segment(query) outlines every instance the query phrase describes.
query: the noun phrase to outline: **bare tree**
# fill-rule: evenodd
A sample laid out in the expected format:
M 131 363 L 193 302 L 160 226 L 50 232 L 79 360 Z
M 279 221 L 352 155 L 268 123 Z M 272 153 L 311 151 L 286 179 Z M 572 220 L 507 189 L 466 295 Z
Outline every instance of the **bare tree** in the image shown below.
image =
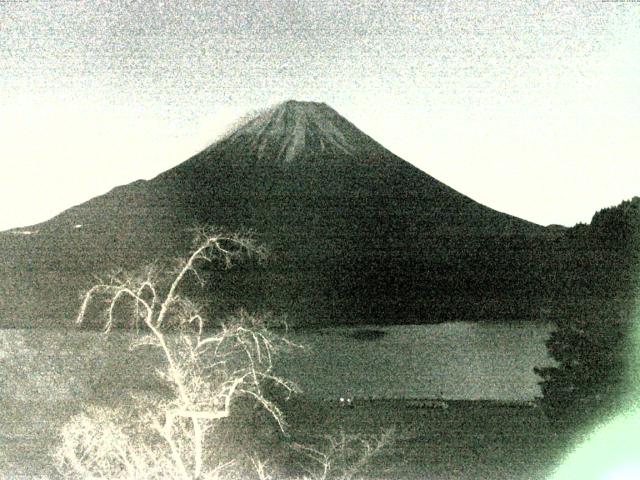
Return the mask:
M 337 435 L 324 435 L 322 445 L 314 446 L 294 444 L 294 447 L 312 461 L 312 467 L 308 468 L 303 480 L 351 480 L 362 478 L 373 458 L 380 455 L 383 450 L 395 439 L 394 429 L 387 429 L 378 434 L 367 435 L 361 434 L 348 434 L 342 431 Z
M 194 249 L 188 258 L 180 264 L 163 289 L 161 275 L 150 267 L 141 275 L 115 274 L 93 286 L 84 296 L 77 320 L 78 325 L 86 321 L 92 305 L 99 297 L 106 299 L 104 327 L 107 332 L 123 321 L 139 332 L 132 344 L 132 348 L 147 346 L 159 349 L 164 360 L 156 371 L 170 392 L 167 398 L 146 401 L 141 398 L 135 400 L 135 408 L 95 408 L 75 418 L 63 428 L 61 445 L 56 454 L 61 474 L 71 478 L 134 478 L 217 479 L 231 467 L 233 461 L 216 454 L 217 446 L 211 444 L 211 434 L 223 419 L 230 417 L 237 397 L 248 397 L 268 413 L 283 432 L 286 426 L 282 411 L 262 390 L 265 383 L 279 385 L 288 395 L 298 389 L 294 384 L 274 373 L 274 356 L 296 345 L 273 333 L 268 317 L 251 315 L 243 311 L 216 326 L 214 330 L 207 329 L 201 306 L 181 295 L 181 288 L 188 276 L 202 282 L 198 269 L 204 263 L 219 261 L 227 267 L 240 255 L 264 256 L 265 252 L 248 236 L 201 230 L 198 234 Z M 264 464 L 256 463 L 256 469 L 265 475 Z

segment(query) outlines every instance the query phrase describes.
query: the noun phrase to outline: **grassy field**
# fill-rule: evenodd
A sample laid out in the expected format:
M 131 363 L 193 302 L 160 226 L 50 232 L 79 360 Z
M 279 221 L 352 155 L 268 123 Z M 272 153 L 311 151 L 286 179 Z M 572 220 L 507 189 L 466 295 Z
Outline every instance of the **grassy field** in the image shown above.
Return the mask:
M 447 409 L 414 408 L 400 400 L 373 401 L 359 402 L 355 408 L 343 408 L 334 403 L 314 400 L 298 400 L 290 403 L 286 409 L 292 435 L 296 442 L 312 445 L 320 445 L 326 435 L 359 434 L 371 436 L 389 428 L 394 429 L 393 440 L 371 464 L 366 475 L 371 478 L 406 479 L 544 479 L 561 461 L 569 444 L 569 437 L 555 434 L 539 409 L 520 406 L 496 405 L 485 402 L 450 402 Z M 55 477 L 55 470 L 48 453 L 57 440 L 57 429 L 65 419 L 82 408 L 81 404 L 66 402 L 2 404 L 3 416 L 11 416 L 12 422 L 3 422 L 0 437 L 0 472 L 8 478 Z
M 477 401 L 460 401 L 448 402 L 448 409 L 428 408 L 413 408 L 409 402 L 401 400 L 360 401 L 354 408 L 342 408 L 330 402 L 301 403 L 290 412 L 295 432 L 311 441 L 313 436 L 339 432 L 373 434 L 393 427 L 395 439 L 372 464 L 369 474 L 374 478 L 422 479 L 544 479 L 560 462 L 569 444 L 569 436 L 555 433 L 539 408 Z

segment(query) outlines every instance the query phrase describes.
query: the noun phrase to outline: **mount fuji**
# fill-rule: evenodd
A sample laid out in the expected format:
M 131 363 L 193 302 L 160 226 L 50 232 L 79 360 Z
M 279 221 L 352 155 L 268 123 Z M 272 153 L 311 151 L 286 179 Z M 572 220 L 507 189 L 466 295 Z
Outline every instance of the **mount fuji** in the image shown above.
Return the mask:
M 526 318 L 536 311 L 541 281 L 538 252 L 552 234 L 548 228 L 490 209 L 451 188 L 388 151 L 324 103 L 287 101 L 259 114 L 188 160 L 152 179 L 135 181 L 67 210 L 44 223 L 0 233 L 0 271 L 2 275 L 0 313 L 23 319 L 45 318 L 54 324 L 71 315 L 77 306 L 78 292 L 91 284 L 92 276 L 119 267 L 136 268 L 153 261 L 163 263 L 188 251 L 193 226 L 212 225 L 229 230 L 250 230 L 272 252 L 266 264 L 243 264 L 204 296 L 232 309 L 248 301 L 248 307 L 286 313 L 300 325 L 336 323 L 416 323 L 460 319 Z

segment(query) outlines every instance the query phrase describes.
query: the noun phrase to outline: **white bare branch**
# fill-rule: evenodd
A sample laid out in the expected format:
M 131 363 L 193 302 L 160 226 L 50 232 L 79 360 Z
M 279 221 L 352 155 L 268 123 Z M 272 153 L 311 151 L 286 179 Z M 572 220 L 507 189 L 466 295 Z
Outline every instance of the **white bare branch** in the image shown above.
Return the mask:
M 266 320 L 243 311 L 228 319 L 217 329 L 205 336 L 206 320 L 199 305 L 179 295 L 182 284 L 189 273 L 200 283 L 204 280 L 198 273 L 199 264 L 219 260 L 227 269 L 234 259 L 242 255 L 265 256 L 264 249 L 256 245 L 250 236 L 218 233 L 208 229 L 198 231 L 198 245 L 182 264 L 164 289 L 154 268 L 149 268 L 139 276 L 116 272 L 105 281 L 100 281 L 85 293 L 76 322 L 81 325 L 86 319 L 91 303 L 97 296 L 108 300 L 103 327 L 106 333 L 121 324 L 119 316 L 130 307 L 128 326 L 138 328 L 140 324 L 146 332 L 131 343 L 132 350 L 143 346 L 161 349 L 164 365 L 157 368 L 158 375 L 171 389 L 173 398 L 150 405 L 137 428 L 153 432 L 153 442 L 130 431 L 118 430 L 116 424 L 103 418 L 77 420 L 63 435 L 66 443 L 60 450 L 61 472 L 67 476 L 79 478 L 112 478 L 113 471 L 126 472 L 125 478 L 160 478 L 193 479 L 215 478 L 233 463 L 221 461 L 211 465 L 204 464 L 208 457 L 206 435 L 223 419 L 231 416 L 235 399 L 244 396 L 251 398 L 273 418 L 284 433 L 286 424 L 281 409 L 263 394 L 261 383 L 269 381 L 281 387 L 288 395 L 299 390 L 296 385 L 273 374 L 274 355 L 296 346 L 291 342 L 280 338 L 269 331 Z M 256 462 L 261 478 L 268 478 L 265 462 Z M 98 425 L 106 422 L 110 428 L 99 429 Z M 142 473 L 146 469 L 154 474 Z

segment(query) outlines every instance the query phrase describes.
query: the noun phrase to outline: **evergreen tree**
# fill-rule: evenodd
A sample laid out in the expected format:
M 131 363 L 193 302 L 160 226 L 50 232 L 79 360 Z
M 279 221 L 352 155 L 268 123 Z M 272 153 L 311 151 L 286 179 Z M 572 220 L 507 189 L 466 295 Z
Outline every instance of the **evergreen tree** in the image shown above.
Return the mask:
M 577 424 L 611 412 L 624 389 L 628 354 L 627 344 L 632 327 L 633 312 L 638 291 L 638 277 L 640 234 L 640 198 L 636 197 L 617 206 L 604 209 L 595 214 L 590 225 L 578 225 L 567 231 L 564 237 L 566 257 L 563 273 L 566 289 L 562 294 L 566 300 L 564 307 L 556 312 L 556 328 L 547 342 L 549 353 L 558 365 L 554 367 L 534 369 L 541 378 L 542 399 L 541 404 L 551 419 Z

